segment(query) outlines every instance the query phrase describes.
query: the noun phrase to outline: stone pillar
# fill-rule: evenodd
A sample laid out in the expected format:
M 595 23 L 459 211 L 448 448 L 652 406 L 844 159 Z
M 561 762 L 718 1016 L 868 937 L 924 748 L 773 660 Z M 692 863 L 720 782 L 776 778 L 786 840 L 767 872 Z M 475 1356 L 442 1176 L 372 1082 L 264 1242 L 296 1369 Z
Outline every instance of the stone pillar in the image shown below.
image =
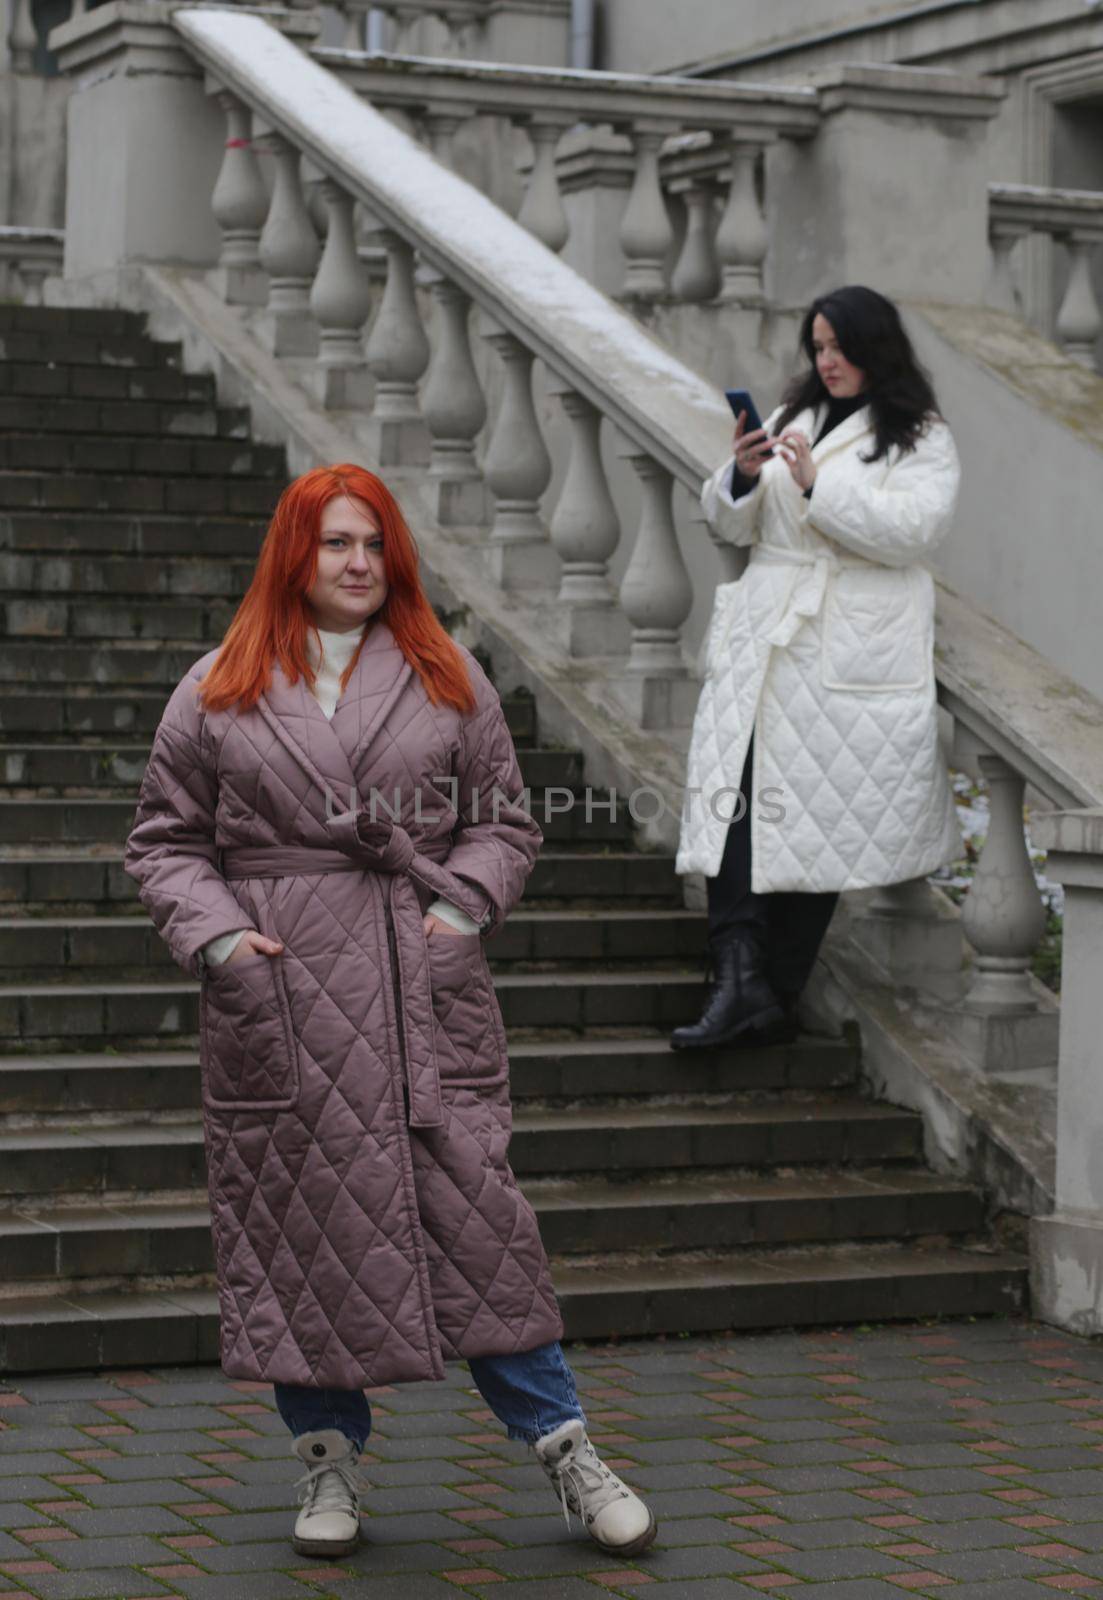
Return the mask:
M 75 79 L 68 106 L 65 241 L 65 276 L 70 279 L 111 270 L 131 262 L 170 262 L 197 267 L 214 267 L 220 256 L 220 231 L 211 202 L 225 150 L 225 116 L 216 101 L 206 93 L 203 71 L 172 28 L 168 6 L 111 0 L 52 29 L 49 39 L 63 73 Z M 312 15 L 281 13 L 275 24 L 296 38 L 313 39 L 320 26 Z
M 1038 1315 L 1079 1335 L 1096 1336 L 1103 1333 L 1103 987 L 1103 808 L 1078 812 L 1035 814 L 1031 823 L 1034 841 L 1047 851 L 1046 874 L 1065 889 L 1058 1083 L 1056 1192 L 1054 1213 L 1031 1221 L 1032 1302 Z
M 838 283 L 870 283 L 889 296 L 918 297 L 974 306 L 984 303 L 989 275 L 987 184 L 990 176 L 989 121 L 998 113 L 1007 88 L 997 79 L 898 67 L 854 65 L 826 68 L 809 79 L 821 92 L 822 123 L 811 139 L 779 139 L 767 152 L 770 235 L 770 299 L 779 304 L 802 305 Z M 829 219 L 829 227 L 809 231 L 809 218 Z

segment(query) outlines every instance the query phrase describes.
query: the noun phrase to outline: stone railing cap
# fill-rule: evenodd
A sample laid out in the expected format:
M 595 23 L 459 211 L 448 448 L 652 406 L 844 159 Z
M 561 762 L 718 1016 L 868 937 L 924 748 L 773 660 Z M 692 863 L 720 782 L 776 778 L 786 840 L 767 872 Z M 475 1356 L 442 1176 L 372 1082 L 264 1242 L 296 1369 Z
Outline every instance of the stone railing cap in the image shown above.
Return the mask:
M 814 87 L 703 80 L 664 76 L 503 64 L 316 46 L 311 53 L 323 64 L 367 90 L 383 105 L 391 94 L 397 102 L 423 103 L 440 96 L 516 116 L 558 112 L 569 126 L 578 120 L 582 94 L 589 121 L 624 121 L 648 118 L 677 130 L 684 125 L 722 129 L 762 125 L 765 132 L 801 137 L 813 135 L 819 123 L 819 96 Z
M 912 67 L 889 64 L 867 65 L 841 63 L 807 73 L 807 82 L 819 90 L 824 115 L 853 107 L 908 114 L 989 119 L 997 115 L 1009 90 L 1003 83 L 989 77 L 962 74 L 939 68 Z
M 1067 811 L 1047 812 L 1034 812 L 1031 817 L 1030 829 L 1032 842 L 1040 849 L 1061 854 L 1103 856 L 1103 807 Z

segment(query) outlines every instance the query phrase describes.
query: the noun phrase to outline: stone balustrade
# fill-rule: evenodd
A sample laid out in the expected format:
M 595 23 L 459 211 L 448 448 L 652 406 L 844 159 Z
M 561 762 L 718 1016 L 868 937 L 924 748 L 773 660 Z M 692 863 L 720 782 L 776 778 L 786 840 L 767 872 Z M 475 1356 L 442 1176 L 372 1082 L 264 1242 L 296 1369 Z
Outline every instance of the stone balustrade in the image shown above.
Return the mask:
M 693 79 L 538 68 L 499 67 L 481 63 L 318 48 L 312 53 L 378 109 L 405 114 L 443 160 L 451 162 L 451 136 L 471 116 L 491 116 L 525 131 L 532 153 L 519 220 L 550 249 L 561 251 L 569 239 L 568 215 L 563 203 L 557 151 L 584 108 L 587 123 L 614 129 L 633 169 L 618 237 L 625 259 L 624 296 L 644 302 L 670 294 L 676 298 L 761 306 L 769 232 L 760 193 L 766 147 L 780 138 L 803 140 L 815 136 L 821 118 L 815 89 L 706 82 Z M 690 223 L 669 284 L 666 264 L 676 237 L 667 196 L 684 194 Z
M 0 226 L 0 265 L 3 269 L 6 297 L 21 300 L 23 304 L 38 305 L 42 303 L 44 282 L 48 277 L 61 273 L 64 249 L 64 230 L 10 226 Z
M 1023 304 L 1015 273 L 1015 257 L 1022 240 L 1040 235 L 1064 246 L 1068 255 L 1067 283 L 1054 323 L 1055 338 L 1072 358 L 1091 368 L 1097 365 L 1098 340 L 1103 329 L 1103 314 L 1095 288 L 1094 269 L 1103 240 L 1103 192 L 1057 189 L 1014 184 L 989 185 L 989 229 L 992 252 L 991 302 L 996 308 L 1022 314 Z

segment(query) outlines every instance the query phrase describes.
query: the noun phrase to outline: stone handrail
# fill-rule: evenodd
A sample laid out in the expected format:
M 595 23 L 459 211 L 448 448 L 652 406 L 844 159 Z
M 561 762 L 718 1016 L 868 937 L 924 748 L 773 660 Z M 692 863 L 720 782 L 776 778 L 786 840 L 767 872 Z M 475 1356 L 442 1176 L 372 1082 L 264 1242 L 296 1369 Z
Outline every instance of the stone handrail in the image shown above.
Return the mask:
M 813 88 L 713 82 L 665 76 L 515 66 L 319 47 L 312 53 L 377 108 L 402 111 L 424 124 L 434 155 L 451 163 L 453 134 L 474 114 L 502 117 L 525 130 L 532 146 L 531 172 L 519 220 L 549 247 L 560 251 L 570 237 L 555 155 L 583 109 L 587 123 L 615 128 L 634 165 L 634 178 L 621 226 L 621 242 L 627 262 L 624 294 L 646 300 L 666 293 L 666 260 L 675 238 L 663 189 L 685 194 L 689 223 L 670 286 L 678 299 L 699 299 L 717 295 L 725 303 L 760 304 L 768 235 L 755 175 L 767 146 L 777 138 L 813 138 L 820 124 L 819 93 Z M 726 206 L 717 223 L 712 216 L 718 181 L 726 190 Z
M 64 251 L 64 230 L 11 226 L 0 226 L 0 261 L 9 271 L 13 270 L 23 293 L 24 304 L 35 305 L 42 304 L 42 285 L 46 278 L 61 271 Z
M 1013 268 L 1013 255 L 1021 240 L 1041 234 L 1066 246 L 1069 256 L 1069 278 L 1055 324 L 1057 339 L 1070 356 L 1088 366 L 1095 366 L 1097 341 L 1103 328 L 1103 317 L 1093 282 L 1093 258 L 1103 244 L 1103 192 L 1058 189 L 1015 184 L 989 185 L 989 227 L 993 258 L 990 298 L 995 307 L 1021 314 L 1022 306 Z
M 181 7 L 171 21 L 201 64 L 226 115 L 228 139 L 211 206 L 224 234 L 219 280 L 227 296 L 262 309 L 257 327 L 276 355 L 317 355 L 316 390 L 323 404 L 368 411 L 359 433 L 382 467 L 426 467 L 438 523 L 490 528 L 483 553 L 487 571 L 500 588 L 556 598 L 556 622 L 568 655 L 608 657 L 608 678 L 637 726 L 659 729 L 683 722 L 697 695 L 681 639 L 693 596 L 671 512 L 674 481 L 693 492 L 730 446 L 730 419 L 714 390 L 498 207 L 256 14 Z M 1055 1049 L 1055 1014 L 1041 1005 L 1029 964 L 1046 922 L 1023 836 L 1022 796 L 1028 782 L 1058 806 L 1083 805 L 1103 795 L 1103 708 L 1052 672 L 1041 659 L 947 590 L 940 597 L 937 670 L 940 699 L 954 719 L 957 759 L 984 775 L 992 796 L 989 834 L 963 912 L 964 929 L 977 955 L 961 1018 L 985 1064 L 998 1069 L 1007 1059 L 1010 1026 L 1030 1035 L 1033 1062 L 1044 1066 Z M 622 533 L 598 446 L 602 423 L 614 425 L 642 488 L 642 507 L 628 565 L 615 592 L 608 571 Z M 570 427 L 566 476 L 548 525 L 539 511 L 552 466 L 533 398 L 533 363 L 541 360 Z M 501 364 L 501 397 L 478 462 L 474 444 L 487 422 L 488 405 L 471 347 L 471 306 L 479 313 L 478 331 Z M 354 227 L 356 206 L 374 218 L 387 267 L 377 312 Z M 303 189 L 303 160 L 322 177 L 324 250 Z M 415 254 L 432 285 L 434 338 L 429 344 L 415 292 Z M 910 915 L 918 902 L 912 885 L 883 890 L 878 911 Z M 256 126 L 275 173 L 270 197 L 254 149 Z M 480 83 L 484 73 L 459 67 L 451 81 Z

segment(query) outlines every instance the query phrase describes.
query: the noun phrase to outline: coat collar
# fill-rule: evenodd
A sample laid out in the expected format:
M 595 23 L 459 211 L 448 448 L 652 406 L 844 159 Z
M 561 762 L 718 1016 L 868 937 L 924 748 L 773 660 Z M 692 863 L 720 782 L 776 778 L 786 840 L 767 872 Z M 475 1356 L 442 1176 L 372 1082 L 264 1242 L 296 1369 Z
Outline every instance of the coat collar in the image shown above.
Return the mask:
M 355 794 L 361 755 L 383 724 L 412 676 L 412 670 L 386 623 L 379 619 L 372 622 L 348 683 L 340 695 L 332 719 L 328 719 L 302 676 L 293 685 L 277 661 L 273 663 L 270 685 L 258 702 L 258 709 L 278 739 L 315 782 L 332 788 L 339 810 Z
M 872 431 L 873 421 L 871 408 L 868 404 L 859 408 L 841 422 L 814 447 L 812 452 L 813 460 L 819 464 L 829 456 L 854 444 Z M 813 411 L 805 414 L 811 419 L 811 437 L 815 438 L 827 415 L 827 404 L 823 403 Z

